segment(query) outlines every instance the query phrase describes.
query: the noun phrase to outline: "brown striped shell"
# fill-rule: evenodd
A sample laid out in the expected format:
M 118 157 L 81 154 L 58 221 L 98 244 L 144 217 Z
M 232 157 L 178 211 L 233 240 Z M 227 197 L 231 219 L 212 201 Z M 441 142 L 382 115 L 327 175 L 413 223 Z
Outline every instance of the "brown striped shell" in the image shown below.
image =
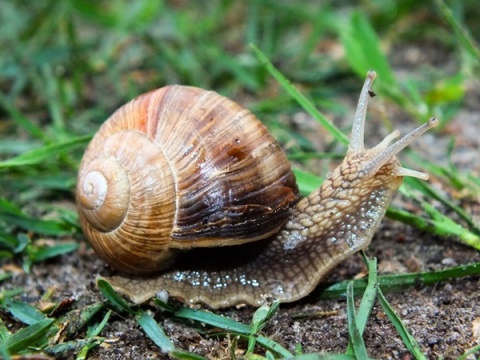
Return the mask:
M 287 220 L 291 208 L 299 199 L 298 189 L 288 161 L 276 141 L 252 113 L 230 100 L 213 92 L 187 86 L 168 86 L 138 97 L 117 110 L 103 125 L 88 146 L 80 166 L 76 195 L 80 220 L 84 233 L 98 254 L 112 267 L 130 274 L 146 274 L 156 272 L 168 266 L 179 249 L 235 245 L 266 238 L 275 233 Z

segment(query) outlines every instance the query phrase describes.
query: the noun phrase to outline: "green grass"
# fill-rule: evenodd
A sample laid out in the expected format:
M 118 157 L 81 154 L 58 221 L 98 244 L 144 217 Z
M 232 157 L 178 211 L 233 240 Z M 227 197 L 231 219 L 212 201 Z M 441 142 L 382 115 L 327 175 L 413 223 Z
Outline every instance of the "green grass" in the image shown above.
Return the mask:
M 284 119 L 301 111 L 309 114 L 332 134 L 331 148 L 340 149 L 346 142 L 345 129 L 337 129 L 319 110 L 333 117 L 344 117 L 347 110 L 336 101 L 343 96 L 356 97 L 366 71 L 374 68 L 378 74 L 374 89 L 383 103 L 421 122 L 433 115 L 441 119 L 441 132 L 462 107 L 468 80 L 480 72 L 478 7 L 475 1 L 451 2 L 435 1 L 431 3 L 376 1 L 355 8 L 330 2 L 302 1 L 300 5 L 285 1 L 204 1 L 195 6 L 147 1 L 94 2 L 85 0 L 20 2 L 9 0 L 0 3 L 0 163 L 0 260 L 2 264 L 21 263 L 25 272 L 51 258 L 77 249 L 82 238 L 75 211 L 62 205 L 73 200 L 76 173 L 83 149 L 97 128 L 117 107 L 139 94 L 167 83 L 181 83 L 208 88 L 240 101 L 256 113 L 285 147 L 290 158 L 295 161 L 296 172 L 302 193 L 309 193 L 327 173 L 327 160 L 343 154 L 318 154 L 310 138 L 292 128 L 286 128 Z M 100 288 L 109 302 L 90 305 L 48 317 L 45 311 L 18 300 L 19 289 L 0 291 L 0 306 L 19 324 L 13 332 L 0 321 L 0 356 L 7 359 L 13 355 L 44 350 L 53 356 L 74 352 L 79 360 L 87 358 L 90 350 L 103 342 L 102 330 L 108 323 L 112 309 L 135 318 L 148 337 L 164 351 L 178 358 L 197 358 L 175 347 L 146 308 L 129 306 L 106 286 Z M 421 229 L 480 250 L 480 226 L 451 194 L 462 192 L 466 197 L 480 193 L 480 180 L 474 174 L 457 169 L 446 153 L 447 165 L 431 164 L 420 155 L 408 151 L 404 157 L 415 168 L 430 173 L 446 190 L 441 193 L 426 182 L 407 180 L 400 192 L 420 210 L 414 213 L 391 206 L 388 216 Z M 480 263 L 435 272 L 377 277 L 374 263 L 366 259 L 370 270 L 369 279 L 334 284 L 323 291 L 324 296 L 347 296 L 349 345 L 344 354 L 327 354 L 339 359 L 349 359 L 369 352 L 362 337 L 374 299 L 378 299 L 405 345 L 417 359 L 423 356 L 414 339 L 388 304 L 382 292 L 398 290 L 419 282 L 427 284 L 480 273 Z M 254 358 L 275 358 L 295 356 L 299 359 L 320 358 L 327 355 L 295 354 L 260 334 L 262 327 L 278 309 L 275 303 L 258 309 L 250 324 L 243 324 L 214 314 L 183 308 L 174 312 L 167 309 L 167 316 L 190 319 L 199 327 L 207 325 L 246 339 L 248 353 Z M 422 65 L 407 77 L 399 77 L 392 65 L 393 48 L 418 41 L 434 44 L 454 59 L 456 71 L 450 72 L 440 66 Z M 67 323 L 73 327 L 70 338 L 62 343 L 54 343 L 55 333 Z M 312 159 L 326 159 L 321 170 L 311 171 Z M 1 270 L 0 281 L 6 285 L 13 274 Z M 56 240 L 54 245 L 46 245 L 40 240 L 46 237 Z M 353 296 L 362 296 L 360 307 L 355 309 Z M 387 114 L 386 127 L 395 126 Z

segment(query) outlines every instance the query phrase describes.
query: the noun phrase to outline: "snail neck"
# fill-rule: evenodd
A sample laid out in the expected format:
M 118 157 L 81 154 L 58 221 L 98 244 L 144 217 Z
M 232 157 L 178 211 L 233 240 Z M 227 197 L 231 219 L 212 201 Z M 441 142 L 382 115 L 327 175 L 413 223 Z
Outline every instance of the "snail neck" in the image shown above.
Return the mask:
M 362 156 L 358 155 L 344 161 L 320 187 L 298 203 L 284 229 L 278 235 L 282 241 L 285 248 L 292 250 L 305 243 L 315 243 L 317 248 L 324 248 L 316 251 L 318 256 L 327 256 L 334 258 L 341 256 L 343 258 L 356 251 L 366 248 L 369 244 L 384 215 L 393 195 L 402 183 L 402 177 L 392 175 L 393 171 L 400 164 L 395 156 L 373 176 L 359 174 L 358 168 L 363 161 Z

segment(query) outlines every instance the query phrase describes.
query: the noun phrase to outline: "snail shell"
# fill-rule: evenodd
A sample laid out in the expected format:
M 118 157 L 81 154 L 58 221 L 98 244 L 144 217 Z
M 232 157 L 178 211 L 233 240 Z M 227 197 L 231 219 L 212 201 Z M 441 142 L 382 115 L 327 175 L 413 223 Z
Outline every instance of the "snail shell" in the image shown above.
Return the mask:
M 350 255 L 368 246 L 383 217 L 392 198 L 405 176 L 428 179 L 428 175 L 401 167 L 397 154 L 426 131 L 439 123 L 434 118 L 393 143 L 399 132 L 395 131 L 372 149 L 364 149 L 364 132 L 366 110 L 375 73 L 369 72 L 361 93 L 354 121 L 350 144 L 345 158 L 320 187 L 301 200 L 289 165 L 278 144 L 254 116 L 235 103 L 215 93 L 191 87 L 173 86 L 162 88 L 139 97 L 122 107 L 103 125 L 88 147 L 81 164 L 77 189 L 77 204 L 83 231 L 96 251 L 109 265 L 124 273 L 137 275 L 160 273 L 147 277 L 114 276 L 109 279 L 114 288 L 138 303 L 146 301 L 161 289 L 190 303 L 202 302 L 214 308 L 246 303 L 259 306 L 269 295 L 283 302 L 291 302 L 308 295 L 331 269 Z
M 299 192 L 289 164 L 283 152 L 276 141 L 250 111 L 244 109 L 234 102 L 213 92 L 187 86 L 169 86 L 140 96 L 119 109 L 105 122 L 89 145 L 82 160 L 76 194 L 80 221 L 85 234 L 97 253 L 112 267 L 130 274 L 147 274 L 157 272 L 170 264 L 179 249 L 235 245 L 266 238 L 277 232 L 289 217 L 289 209 L 299 200 Z

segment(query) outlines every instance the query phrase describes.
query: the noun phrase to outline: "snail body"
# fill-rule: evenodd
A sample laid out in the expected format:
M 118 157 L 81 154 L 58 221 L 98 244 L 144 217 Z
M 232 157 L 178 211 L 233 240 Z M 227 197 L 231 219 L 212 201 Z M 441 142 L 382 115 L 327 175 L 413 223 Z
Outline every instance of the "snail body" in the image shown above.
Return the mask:
M 393 144 L 388 144 L 400 134 L 396 130 L 375 147 L 366 151 L 363 142 L 364 125 L 368 100 L 375 73 L 369 72 L 360 96 L 347 155 L 341 164 L 322 185 L 308 196 L 301 199 L 289 164 L 279 145 L 252 113 L 218 94 L 193 87 L 170 86 L 142 95 L 122 107 L 107 120 L 89 145 L 80 165 L 76 195 L 80 221 L 85 234 L 95 250 L 106 262 L 126 275 L 117 275 L 108 279 L 116 290 L 127 295 L 135 302 L 144 302 L 161 289 L 190 303 L 204 303 L 214 308 L 244 303 L 260 306 L 266 297 L 273 297 L 283 302 L 295 301 L 309 294 L 325 274 L 350 255 L 368 246 L 404 176 L 428 179 L 428 175 L 401 167 L 396 154 L 439 121 L 432 119 Z

